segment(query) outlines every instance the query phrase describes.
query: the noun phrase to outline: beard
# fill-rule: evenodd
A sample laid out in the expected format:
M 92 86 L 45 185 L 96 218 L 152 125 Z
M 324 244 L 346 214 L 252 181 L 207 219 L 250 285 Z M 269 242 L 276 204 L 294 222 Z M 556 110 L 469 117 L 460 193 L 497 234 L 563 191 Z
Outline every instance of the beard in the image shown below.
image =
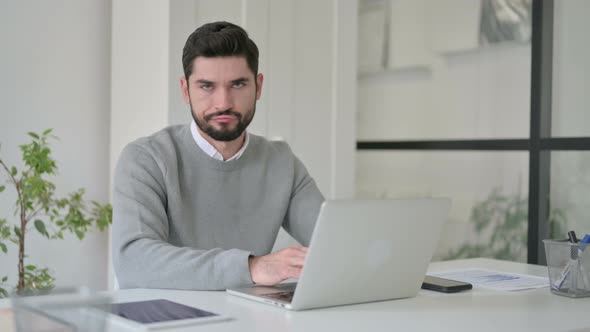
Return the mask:
M 191 104 L 191 114 L 198 128 L 214 140 L 228 142 L 239 138 L 251 122 L 254 116 L 256 108 L 256 103 L 254 102 L 252 109 L 243 115 L 230 109 L 223 111 L 209 114 L 204 117 L 203 121 L 198 118 L 193 110 Z M 221 124 L 221 129 L 217 129 L 207 123 L 214 117 L 221 115 L 231 115 L 236 117 L 237 121 L 235 128 L 231 128 L 226 124 Z

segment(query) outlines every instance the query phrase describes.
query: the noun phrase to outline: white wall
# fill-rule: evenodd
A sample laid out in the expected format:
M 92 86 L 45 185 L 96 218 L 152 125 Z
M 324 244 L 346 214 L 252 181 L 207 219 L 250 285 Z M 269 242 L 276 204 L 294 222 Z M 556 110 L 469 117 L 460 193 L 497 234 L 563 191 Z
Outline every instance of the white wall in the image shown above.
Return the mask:
M 0 56 L 0 139 L 2 160 L 21 167 L 19 145 L 28 142 L 27 131 L 39 132 L 51 127 L 60 140 L 52 143 L 54 158 L 58 161 L 59 175 L 53 179 L 58 195 L 62 196 L 81 187 L 86 188 L 87 198 L 104 203 L 108 201 L 109 161 L 110 29 L 111 6 L 109 1 L 92 0 L 28 1 L 0 1 L 0 38 L 2 45 Z M 107 289 L 107 234 L 96 232 L 88 235 L 81 243 L 75 236 L 67 236 L 65 240 L 48 240 L 33 233 L 27 240 L 28 263 L 48 267 L 55 272 L 57 286 L 85 285 L 98 289 Z M 16 284 L 17 260 L 16 256 L 17 248 L 11 244 L 8 255 L 0 254 L 0 276 L 8 274 L 10 284 Z M 12 223 L 18 221 L 12 215 L 15 193 L 10 189 L 0 195 L 0 217 L 8 217 Z M 4 174 L 0 172 L 0 177 L 4 183 Z
M 188 37 L 198 26 L 196 22 L 197 4 L 196 0 L 175 0 L 170 3 L 170 17 L 172 18 L 169 23 L 169 33 L 168 84 L 169 105 L 168 114 L 168 122 L 170 125 L 187 123 L 191 121 L 190 111 L 186 106 L 182 98 L 179 81 L 184 74 L 181 60 L 183 47 Z
M 170 6 L 168 1 L 114 0 L 112 11 L 112 44 L 111 97 L 110 165 L 113 170 L 119 155 L 125 145 L 138 138 L 155 132 L 168 124 L 169 89 L 169 53 L 168 49 L 170 24 Z

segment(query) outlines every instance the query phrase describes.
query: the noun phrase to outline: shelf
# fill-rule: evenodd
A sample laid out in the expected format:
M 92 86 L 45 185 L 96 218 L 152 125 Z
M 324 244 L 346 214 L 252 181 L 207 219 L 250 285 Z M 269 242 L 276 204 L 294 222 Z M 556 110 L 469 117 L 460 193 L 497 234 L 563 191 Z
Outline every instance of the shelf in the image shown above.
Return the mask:
M 458 57 L 466 55 L 467 56 L 471 55 L 484 54 L 502 51 L 511 49 L 528 47 L 532 46 L 530 42 L 518 42 L 507 41 L 494 44 L 482 45 L 478 47 L 466 49 L 458 50 L 452 50 L 439 52 L 438 54 L 443 57 Z
M 418 65 L 414 66 L 411 66 L 399 68 L 385 68 L 378 70 L 368 72 L 364 72 L 358 73 L 357 78 L 359 80 L 364 80 L 372 78 L 399 76 L 407 77 L 410 76 L 414 77 L 417 76 L 426 76 L 430 77 L 432 71 L 430 66 L 424 65 Z

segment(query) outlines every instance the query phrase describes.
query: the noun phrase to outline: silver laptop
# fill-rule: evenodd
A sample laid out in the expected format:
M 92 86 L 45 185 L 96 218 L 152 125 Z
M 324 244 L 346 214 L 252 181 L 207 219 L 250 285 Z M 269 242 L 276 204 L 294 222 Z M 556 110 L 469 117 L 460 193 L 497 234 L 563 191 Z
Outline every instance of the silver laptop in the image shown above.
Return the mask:
M 246 286 L 226 290 L 231 294 L 293 310 L 299 310 L 412 297 L 416 296 L 421 286 L 428 266 L 438 242 L 442 227 L 447 218 L 450 207 L 450 200 L 445 198 L 426 198 L 422 199 L 377 200 L 347 200 L 325 201 L 321 207 L 312 237 L 303 270 L 297 283 L 284 283 L 274 286 Z

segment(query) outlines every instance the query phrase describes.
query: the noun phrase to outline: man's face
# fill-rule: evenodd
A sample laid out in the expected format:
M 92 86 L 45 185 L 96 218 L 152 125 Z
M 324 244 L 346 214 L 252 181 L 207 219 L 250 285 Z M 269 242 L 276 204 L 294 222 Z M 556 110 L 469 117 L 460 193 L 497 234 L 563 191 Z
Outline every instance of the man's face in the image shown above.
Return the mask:
M 260 98 L 263 79 L 262 73 L 255 76 L 248 66 L 245 58 L 240 56 L 229 56 L 227 57 L 197 57 L 193 63 L 193 69 L 188 81 L 183 77 L 181 81 L 181 86 L 185 103 L 190 105 L 192 115 L 199 129 L 214 140 L 219 141 L 231 141 L 240 137 L 254 116 L 256 100 Z

